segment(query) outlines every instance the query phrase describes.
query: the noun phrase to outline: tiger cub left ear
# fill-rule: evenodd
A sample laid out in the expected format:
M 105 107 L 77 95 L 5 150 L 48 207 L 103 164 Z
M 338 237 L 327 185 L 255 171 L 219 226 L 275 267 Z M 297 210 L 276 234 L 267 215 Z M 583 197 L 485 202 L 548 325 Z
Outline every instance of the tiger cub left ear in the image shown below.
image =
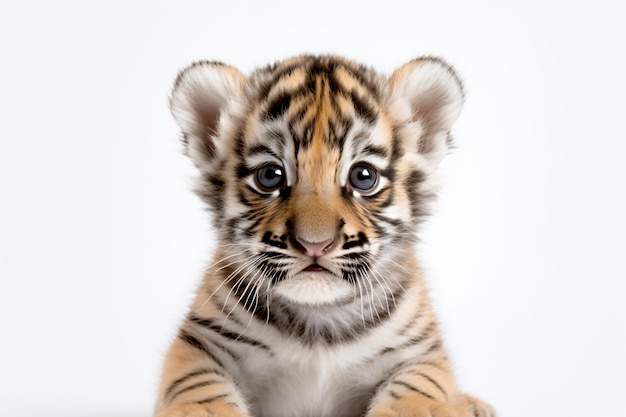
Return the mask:
M 414 122 L 419 125 L 421 131 L 415 133 L 419 136 L 413 139 L 417 141 L 417 152 L 436 162 L 443 158 L 450 144 L 450 138 L 449 133 L 463 106 L 464 96 L 462 83 L 452 68 L 441 59 L 428 57 L 416 59 L 405 64 L 394 72 L 390 79 L 393 98 L 400 98 L 410 105 L 410 122 Z

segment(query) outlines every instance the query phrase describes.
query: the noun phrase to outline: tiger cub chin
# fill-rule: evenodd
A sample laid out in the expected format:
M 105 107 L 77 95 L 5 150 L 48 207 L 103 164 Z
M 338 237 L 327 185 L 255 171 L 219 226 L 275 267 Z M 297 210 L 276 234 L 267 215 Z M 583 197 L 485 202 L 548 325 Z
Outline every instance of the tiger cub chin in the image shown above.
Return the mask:
M 157 417 L 362 417 L 436 417 L 495 416 L 490 406 L 457 390 L 415 254 L 417 229 L 436 190 L 432 175 L 451 144 L 450 130 L 463 105 L 463 87 L 451 67 L 437 58 L 411 60 L 388 77 L 353 62 L 336 56 L 299 56 L 257 70 L 248 76 L 221 62 L 196 62 L 180 72 L 171 95 L 171 111 L 183 134 L 186 152 L 201 173 L 197 193 L 211 209 L 218 242 L 213 265 L 209 266 L 189 312 L 166 357 L 156 411 Z

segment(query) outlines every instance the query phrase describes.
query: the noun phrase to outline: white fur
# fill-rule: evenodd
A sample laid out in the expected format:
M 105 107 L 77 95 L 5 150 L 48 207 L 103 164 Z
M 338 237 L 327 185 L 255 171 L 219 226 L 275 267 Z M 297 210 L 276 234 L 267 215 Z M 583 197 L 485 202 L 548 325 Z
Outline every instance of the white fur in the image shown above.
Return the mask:
M 322 306 L 322 305 L 336 302 L 340 300 L 353 297 L 353 286 L 333 274 L 317 272 L 309 272 L 303 271 L 276 284 L 274 291 L 278 294 L 297 304 Z

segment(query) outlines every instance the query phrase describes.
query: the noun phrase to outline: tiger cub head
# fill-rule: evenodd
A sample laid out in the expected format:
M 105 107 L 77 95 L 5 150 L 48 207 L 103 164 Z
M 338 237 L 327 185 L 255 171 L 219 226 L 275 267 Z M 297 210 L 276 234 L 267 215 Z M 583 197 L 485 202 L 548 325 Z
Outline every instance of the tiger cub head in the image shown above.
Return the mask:
M 218 250 L 229 267 L 223 279 L 256 289 L 255 296 L 270 295 L 286 302 L 310 307 L 353 302 L 359 291 L 386 291 L 402 285 L 407 257 L 412 256 L 418 223 L 426 213 L 426 204 L 434 195 L 433 172 L 450 146 L 450 131 L 462 108 L 463 92 L 461 83 L 449 65 L 436 58 L 416 59 L 405 64 L 388 77 L 348 60 L 333 56 L 299 56 L 258 70 L 247 76 L 230 66 L 217 62 L 198 62 L 181 71 L 175 83 L 170 102 L 172 113 L 183 133 L 186 152 L 200 171 L 201 179 L 197 192 L 212 210 L 214 225 L 219 234 Z

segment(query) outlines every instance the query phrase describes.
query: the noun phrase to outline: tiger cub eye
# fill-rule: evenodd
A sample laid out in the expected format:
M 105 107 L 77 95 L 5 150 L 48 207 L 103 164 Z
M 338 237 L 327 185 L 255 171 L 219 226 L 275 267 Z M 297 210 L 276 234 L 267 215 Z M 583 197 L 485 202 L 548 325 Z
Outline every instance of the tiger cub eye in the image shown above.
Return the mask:
M 349 177 L 350 183 L 356 190 L 368 192 L 373 190 L 376 186 L 378 177 L 375 169 L 368 165 L 364 164 L 357 164 L 351 169 Z
M 255 179 L 256 183 L 262 191 L 269 192 L 277 189 L 282 187 L 284 183 L 285 179 L 283 168 L 279 166 L 274 164 L 270 164 L 261 167 L 257 169 L 255 175 Z

